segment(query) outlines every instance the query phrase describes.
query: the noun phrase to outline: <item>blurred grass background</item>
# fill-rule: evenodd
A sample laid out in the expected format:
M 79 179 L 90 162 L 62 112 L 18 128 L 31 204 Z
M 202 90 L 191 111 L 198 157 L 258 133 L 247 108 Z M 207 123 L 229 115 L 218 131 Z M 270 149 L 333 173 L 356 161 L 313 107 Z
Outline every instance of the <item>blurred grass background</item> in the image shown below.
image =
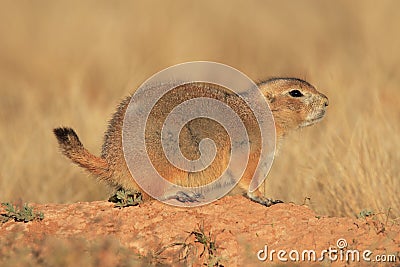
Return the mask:
M 59 154 L 52 128 L 60 126 L 74 127 L 87 149 L 99 155 L 106 124 L 119 101 L 155 73 L 174 64 L 196 60 L 211 60 L 231 65 L 256 80 L 274 76 L 293 76 L 306 79 L 329 97 L 331 102 L 324 122 L 288 136 L 266 182 L 268 196 L 301 204 L 306 196 L 311 198 L 309 203 L 318 213 L 339 216 L 347 215 L 352 216 L 365 209 L 384 213 L 391 207 L 391 217 L 400 218 L 400 90 L 400 22 L 398 1 L 227 1 L 105 1 L 1 1 L 0 24 L 0 201 L 17 200 L 42 203 L 51 202 L 64 203 L 105 199 L 110 191 Z

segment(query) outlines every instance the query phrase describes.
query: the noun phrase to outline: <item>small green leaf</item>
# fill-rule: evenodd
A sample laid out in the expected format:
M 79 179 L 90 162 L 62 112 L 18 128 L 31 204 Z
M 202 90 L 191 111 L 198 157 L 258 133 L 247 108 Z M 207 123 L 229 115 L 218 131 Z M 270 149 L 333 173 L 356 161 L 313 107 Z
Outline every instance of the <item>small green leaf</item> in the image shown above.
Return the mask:
M 15 221 L 20 222 L 28 222 L 34 220 L 42 220 L 44 217 L 43 213 L 39 212 L 40 213 L 35 213 L 33 209 L 33 207 L 30 207 L 26 204 L 25 203 L 21 209 L 17 209 L 17 207 L 10 203 L 2 203 L 2 206 L 4 206 L 7 213 L 5 214 L 0 215 L 0 222 L 4 223 L 5 222 L 12 219 Z
M 114 195 L 109 198 L 109 201 L 115 203 L 115 207 L 121 208 L 131 206 L 135 206 L 142 202 L 142 197 L 140 192 L 132 192 L 128 190 L 120 189 Z

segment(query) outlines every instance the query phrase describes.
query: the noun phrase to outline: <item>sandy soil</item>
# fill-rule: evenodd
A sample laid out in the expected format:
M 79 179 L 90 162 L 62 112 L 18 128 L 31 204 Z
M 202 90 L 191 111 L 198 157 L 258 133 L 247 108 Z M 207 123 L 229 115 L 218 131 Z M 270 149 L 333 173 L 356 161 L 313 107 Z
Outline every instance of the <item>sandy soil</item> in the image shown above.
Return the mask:
M 268 257 L 272 251 L 286 250 L 287 254 L 281 256 L 292 263 L 288 254 L 292 250 L 298 250 L 301 266 L 328 266 L 363 265 L 374 266 L 379 264 L 375 261 L 377 255 L 396 255 L 396 263 L 384 263 L 390 267 L 400 263 L 400 226 L 389 222 L 383 223 L 368 217 L 360 219 L 346 218 L 332 218 L 317 216 L 309 207 L 290 204 L 280 204 L 267 208 L 239 196 L 228 196 L 207 206 L 189 209 L 170 207 L 154 200 L 137 206 L 120 209 L 114 208 L 112 203 L 104 201 L 69 204 L 32 204 L 36 210 L 43 212 L 45 218 L 41 221 L 36 221 L 25 223 L 10 221 L 0 225 L 0 243 L 7 242 L 21 246 L 42 246 L 38 240 L 50 238 L 63 240 L 77 238 L 95 242 L 102 238 L 111 238 L 136 255 L 141 255 L 143 261 L 176 265 L 186 265 L 219 264 L 225 266 L 263 266 L 281 263 L 276 252 L 264 261 L 260 261 L 257 256 L 265 258 L 265 253 L 261 250 L 268 246 Z M 344 238 L 348 245 L 338 254 L 339 260 L 330 261 L 325 253 L 325 261 L 301 261 L 303 250 L 315 250 L 318 259 L 323 250 L 334 249 L 344 245 L 337 241 Z M 339 256 L 356 249 L 360 251 L 360 262 L 352 262 L 351 254 L 349 261 L 341 260 Z M 370 250 L 372 254 L 365 252 L 372 262 L 367 263 L 361 258 L 365 250 Z M 292 259 L 296 257 L 296 252 L 291 252 Z M 103 266 L 107 266 L 108 261 L 104 258 Z M 43 248 L 40 253 L 46 257 Z M 204 243 L 196 242 L 204 238 Z M 202 254 L 205 245 L 207 247 Z M 334 258 L 336 254 L 330 254 Z

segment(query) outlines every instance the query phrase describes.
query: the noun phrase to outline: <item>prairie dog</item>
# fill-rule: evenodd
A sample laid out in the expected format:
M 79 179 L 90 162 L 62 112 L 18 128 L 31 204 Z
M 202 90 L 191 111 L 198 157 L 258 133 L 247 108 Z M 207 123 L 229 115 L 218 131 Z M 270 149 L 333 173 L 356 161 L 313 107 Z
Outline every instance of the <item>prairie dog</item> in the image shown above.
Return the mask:
M 264 197 L 260 189 L 250 193 L 248 189 L 257 164 L 257 158 L 260 152 L 260 130 L 255 124 L 257 123 L 252 112 L 237 95 L 216 85 L 201 83 L 183 85 L 167 93 L 153 110 L 147 122 L 146 135 L 147 151 L 155 167 L 163 177 L 171 182 L 184 186 L 198 186 L 207 184 L 218 177 L 226 167 L 229 154 L 230 140 L 220 125 L 211 120 L 200 118 L 189 122 L 182 130 L 180 136 L 180 147 L 184 156 L 191 160 L 196 159 L 199 155 L 198 142 L 204 138 L 211 138 L 217 145 L 217 156 L 209 167 L 202 171 L 194 173 L 186 172 L 171 165 L 163 154 L 160 138 L 162 124 L 169 112 L 180 103 L 192 98 L 205 96 L 213 98 L 228 104 L 240 117 L 246 126 L 250 141 L 250 149 L 249 162 L 244 174 L 232 192 L 234 194 L 242 194 L 257 202 L 267 206 L 280 202 Z M 150 198 L 136 183 L 132 177 L 125 160 L 122 145 L 122 129 L 125 113 L 130 101 L 131 97 L 127 97 L 121 102 L 109 123 L 105 135 L 100 158 L 85 149 L 74 130 L 70 128 L 58 128 L 54 129 L 62 153 L 78 165 L 86 169 L 93 175 L 116 189 L 132 190 L 141 192 L 144 199 Z M 295 78 L 274 78 L 263 81 L 258 84 L 271 109 L 275 122 L 277 143 L 281 142 L 284 136 L 294 130 L 315 124 L 323 118 L 329 103 L 327 97 L 318 91 L 308 82 Z

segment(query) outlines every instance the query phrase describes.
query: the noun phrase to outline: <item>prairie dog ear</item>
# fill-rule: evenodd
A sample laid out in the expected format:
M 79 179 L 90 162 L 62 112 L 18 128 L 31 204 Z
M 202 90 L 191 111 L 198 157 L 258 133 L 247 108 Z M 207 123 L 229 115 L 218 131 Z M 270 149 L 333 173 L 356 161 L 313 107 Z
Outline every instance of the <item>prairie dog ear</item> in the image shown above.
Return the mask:
M 269 90 L 265 90 L 264 92 L 264 96 L 267 100 L 269 103 L 273 103 L 275 101 L 275 97 L 273 93 Z

